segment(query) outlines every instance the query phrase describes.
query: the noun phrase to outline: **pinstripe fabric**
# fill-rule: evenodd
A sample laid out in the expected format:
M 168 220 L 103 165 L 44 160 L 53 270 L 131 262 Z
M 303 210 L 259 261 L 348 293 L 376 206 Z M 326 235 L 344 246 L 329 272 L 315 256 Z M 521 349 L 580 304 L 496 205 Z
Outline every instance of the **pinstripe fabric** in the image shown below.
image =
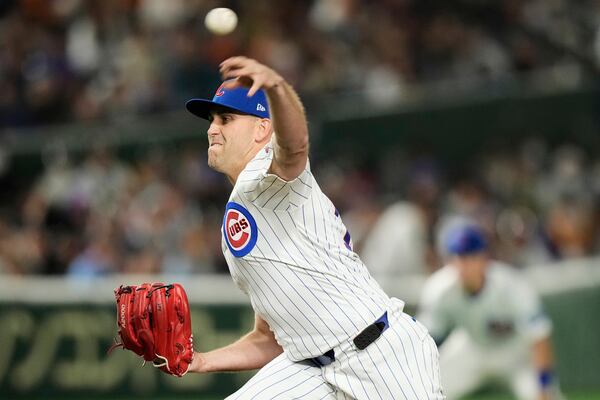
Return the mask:
M 356 399 L 386 399 L 431 400 L 444 399 L 440 383 L 437 347 L 429 335 L 425 327 L 402 312 L 400 306 L 397 305 L 389 311 L 390 327 L 382 336 L 363 351 L 357 350 L 351 341 L 345 342 L 335 349 L 336 361 L 323 368 L 323 375 L 326 381 L 332 381 L 337 374 L 337 389 Z
M 352 248 L 350 237 L 333 204 L 322 192 L 311 173 L 309 164 L 297 179 L 286 182 L 268 172 L 272 157 L 272 149 L 269 144 L 248 164 L 237 180 L 226 208 L 223 226 L 223 250 L 233 280 L 249 297 L 254 311 L 268 323 L 285 352 L 263 368 L 237 392 L 228 398 L 237 400 L 254 399 L 385 399 L 432 400 L 443 399 L 440 386 L 437 348 L 424 327 L 402 312 L 404 303 L 397 299 L 390 299 L 371 276 Z M 351 339 L 379 318 L 387 310 L 390 326 L 379 339 L 363 350 L 358 350 Z M 336 362 L 321 368 L 304 360 L 324 354 L 331 349 L 335 351 Z
M 239 390 L 226 400 L 277 399 L 325 399 L 332 400 L 337 399 L 335 388 L 330 385 L 322 378 L 320 368 L 308 363 L 300 363 L 289 360 L 284 352 L 264 367 Z
M 401 305 L 397 300 L 395 308 L 389 311 L 390 328 L 384 332 L 382 336 L 364 350 L 357 350 L 350 339 L 335 347 L 336 361 L 327 366 L 320 368 L 308 362 L 293 362 L 283 353 L 261 370 L 237 392 L 228 398 L 234 400 L 251 399 L 260 400 L 283 399 L 346 399 L 369 400 L 439 400 L 445 398 L 441 389 L 437 348 L 425 327 L 401 311 Z
M 270 324 L 277 340 L 292 360 L 301 360 L 319 355 L 354 336 L 383 313 L 389 304 L 388 298 L 344 239 L 347 232 L 333 204 L 321 191 L 308 167 L 295 181 L 285 182 L 276 176 L 267 173 L 272 159 L 272 149 L 269 144 L 251 161 L 240 175 L 230 197 L 230 203 L 238 204 L 248 211 L 258 227 L 257 242 L 250 252 L 242 257 L 236 257 L 227 245 L 226 227 L 224 227 L 223 250 L 234 281 L 249 296 L 255 312 Z

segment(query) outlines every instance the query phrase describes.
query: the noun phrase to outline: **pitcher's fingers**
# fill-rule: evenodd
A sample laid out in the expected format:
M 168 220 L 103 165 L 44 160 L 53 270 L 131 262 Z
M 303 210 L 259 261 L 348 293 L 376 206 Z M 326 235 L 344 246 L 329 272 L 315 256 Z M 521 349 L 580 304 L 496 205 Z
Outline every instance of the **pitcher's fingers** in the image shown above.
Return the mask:
M 231 57 L 223 61 L 219 66 L 220 70 L 224 70 L 236 67 L 242 67 L 248 64 L 251 60 L 246 57 L 240 56 L 234 56 L 236 57 Z
M 233 79 L 227 79 L 222 85 L 223 88 L 232 89 L 242 86 L 244 85 L 236 78 Z
M 255 75 L 255 72 L 253 68 L 249 67 L 243 67 L 239 68 L 236 68 L 225 70 L 221 72 L 221 76 L 225 79 L 231 78 L 246 77 L 253 79 L 253 75 Z
M 263 81 L 262 79 L 255 79 L 253 82 L 253 83 L 247 94 L 248 97 L 252 97 L 262 86 L 264 82 Z

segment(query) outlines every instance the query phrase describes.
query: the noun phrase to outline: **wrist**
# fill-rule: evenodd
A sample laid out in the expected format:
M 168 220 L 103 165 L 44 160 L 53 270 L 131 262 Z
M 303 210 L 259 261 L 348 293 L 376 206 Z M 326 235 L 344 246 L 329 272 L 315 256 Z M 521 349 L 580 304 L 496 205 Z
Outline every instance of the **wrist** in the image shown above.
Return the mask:
M 191 372 L 200 373 L 204 373 L 208 372 L 206 360 L 203 354 L 198 352 L 194 352 L 192 363 L 191 363 L 189 371 Z
M 277 94 L 277 93 L 281 94 L 285 93 L 285 80 L 282 76 L 278 75 L 277 76 L 273 78 L 269 85 L 265 89 L 266 93 Z
M 538 382 L 540 386 L 542 389 L 546 389 L 551 386 L 554 382 L 554 374 L 552 370 L 553 369 L 548 368 L 546 369 L 540 370 L 538 373 Z

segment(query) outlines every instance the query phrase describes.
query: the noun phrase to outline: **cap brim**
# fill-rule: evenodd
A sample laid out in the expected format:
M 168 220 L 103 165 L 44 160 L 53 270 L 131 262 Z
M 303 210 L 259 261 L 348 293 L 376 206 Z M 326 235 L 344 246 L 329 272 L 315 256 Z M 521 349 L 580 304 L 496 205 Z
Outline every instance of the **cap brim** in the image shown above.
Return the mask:
M 251 115 L 260 116 L 253 114 L 249 114 L 237 108 L 221 104 L 210 100 L 204 99 L 191 99 L 186 102 L 186 109 L 191 113 L 198 117 L 206 120 L 210 120 L 210 112 L 215 109 L 224 109 L 233 111 L 239 113 Z
M 186 108 L 189 112 L 202 119 L 209 120 L 210 111 L 216 107 L 217 103 L 210 100 L 204 99 L 191 99 L 186 102 Z

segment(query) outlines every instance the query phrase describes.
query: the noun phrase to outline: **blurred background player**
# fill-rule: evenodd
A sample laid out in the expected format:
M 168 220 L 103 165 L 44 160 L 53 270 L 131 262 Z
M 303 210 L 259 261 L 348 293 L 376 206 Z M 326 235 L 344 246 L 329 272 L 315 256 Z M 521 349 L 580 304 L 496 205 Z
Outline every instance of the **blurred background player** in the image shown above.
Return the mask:
M 552 324 L 544 312 L 540 299 L 519 273 L 510 266 L 490 259 L 486 239 L 480 227 L 471 223 L 460 223 L 452 225 L 441 237 L 450 262 L 428 278 L 422 293 L 419 319 L 425 324 L 440 347 L 440 362 L 443 386 L 448 399 L 457 399 L 475 391 L 488 383 L 498 383 L 509 387 L 517 398 L 523 400 L 558 399 L 558 392 L 554 370 L 553 352 L 550 339 Z

